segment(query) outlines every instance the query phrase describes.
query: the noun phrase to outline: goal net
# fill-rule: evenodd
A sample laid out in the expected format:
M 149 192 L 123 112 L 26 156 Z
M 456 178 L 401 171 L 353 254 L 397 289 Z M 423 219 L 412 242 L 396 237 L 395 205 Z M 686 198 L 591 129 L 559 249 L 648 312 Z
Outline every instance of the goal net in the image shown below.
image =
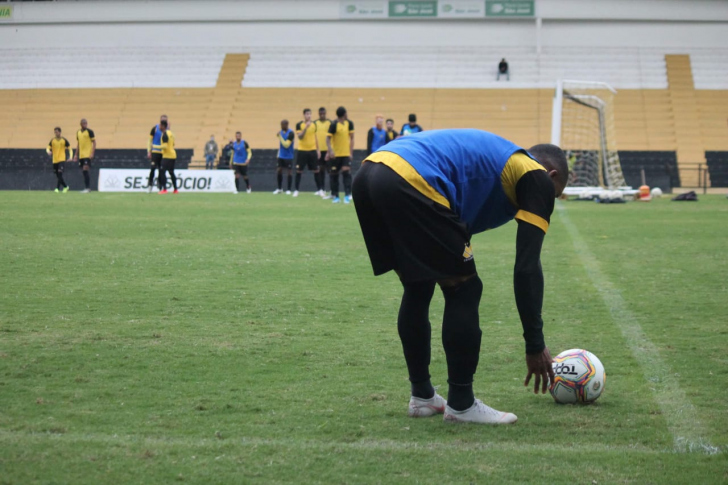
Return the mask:
M 570 172 L 569 185 L 575 187 L 598 187 L 615 189 L 626 186 L 621 167 L 615 138 L 614 115 L 614 98 L 617 92 L 607 83 L 563 80 L 559 80 L 557 86 L 554 102 L 552 126 L 552 142 L 563 149 L 569 163 Z

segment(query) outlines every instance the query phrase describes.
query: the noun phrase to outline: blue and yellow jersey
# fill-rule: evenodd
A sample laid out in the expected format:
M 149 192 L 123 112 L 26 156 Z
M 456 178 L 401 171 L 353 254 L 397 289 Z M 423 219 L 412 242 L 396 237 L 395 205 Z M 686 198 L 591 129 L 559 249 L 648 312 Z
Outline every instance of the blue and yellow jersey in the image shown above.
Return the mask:
M 93 143 L 95 140 L 95 135 L 92 129 L 80 129 L 77 133 L 76 137 L 78 144 L 78 159 L 89 159 L 93 150 Z
M 151 151 L 153 153 L 162 153 L 161 144 L 162 132 L 158 124 L 151 129 L 149 137 L 148 147 L 148 151 Z
M 175 140 L 174 134 L 171 130 L 167 129 L 161 137 L 161 145 L 160 147 L 163 159 L 176 159 Z
M 514 218 L 530 223 L 546 232 L 553 207 L 553 184 L 544 178 L 547 174 L 544 168 L 522 148 L 492 133 L 473 129 L 450 129 L 429 131 L 398 138 L 367 157 L 367 161 L 385 164 L 399 174 L 423 195 L 455 212 L 473 234 L 500 226 Z
M 278 134 L 279 145 L 278 158 L 288 160 L 294 159 L 294 134 L 293 130 L 289 129 L 285 131 L 281 130 Z
M 234 142 L 232 146 L 230 163 L 236 165 L 245 165 L 249 162 L 252 157 L 252 154 L 249 146 L 247 142 L 243 140 L 239 142 Z
M 332 138 L 332 146 L 335 157 L 351 157 L 351 139 L 350 135 L 355 134 L 353 121 L 348 120 L 341 121 L 335 120 L 330 124 L 327 137 L 328 136 Z
M 67 139 L 63 137 L 59 138 L 54 137 L 50 141 L 46 150 L 48 154 L 52 155 L 52 160 L 53 164 L 67 161 L 66 154 L 66 150 L 68 150 L 69 154 L 68 160 L 69 159 L 73 158 L 73 151 L 70 144 Z

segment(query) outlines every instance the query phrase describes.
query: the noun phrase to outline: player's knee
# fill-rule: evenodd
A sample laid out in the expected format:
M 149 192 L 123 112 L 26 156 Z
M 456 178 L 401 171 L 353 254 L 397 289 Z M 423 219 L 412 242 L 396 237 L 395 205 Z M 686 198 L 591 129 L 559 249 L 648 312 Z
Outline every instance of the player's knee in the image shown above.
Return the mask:
M 449 278 L 438 282 L 446 299 L 451 298 L 456 298 L 460 297 L 465 298 L 471 298 L 479 300 L 483 289 L 483 285 L 481 280 L 475 272 L 474 274 L 466 276 Z

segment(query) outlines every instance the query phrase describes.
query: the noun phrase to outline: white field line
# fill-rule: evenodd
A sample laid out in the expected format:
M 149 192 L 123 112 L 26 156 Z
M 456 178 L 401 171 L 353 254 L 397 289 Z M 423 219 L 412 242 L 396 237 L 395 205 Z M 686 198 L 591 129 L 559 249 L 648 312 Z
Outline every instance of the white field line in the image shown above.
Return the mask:
M 364 438 L 354 441 L 344 441 L 286 438 L 239 437 L 231 434 L 224 439 L 187 437 L 147 437 L 135 435 L 116 435 L 85 433 L 52 434 L 48 433 L 31 433 L 24 431 L 0 431 L 0 442 L 9 445 L 35 442 L 48 443 L 92 443 L 100 445 L 110 445 L 114 444 L 163 447 L 168 446 L 212 448 L 229 446 L 245 448 L 263 446 L 301 450 L 343 450 L 358 451 L 365 450 L 395 452 L 403 451 L 412 452 L 441 452 L 445 451 L 460 452 L 482 452 L 491 450 L 497 452 L 520 452 L 529 453 L 536 452 L 559 453 L 638 453 L 649 455 L 672 453 L 674 450 L 649 448 L 642 445 L 611 445 L 600 443 L 581 443 L 572 445 L 555 443 L 529 443 L 508 441 L 450 442 L 435 441 L 416 442 L 417 437 L 404 429 L 402 440 Z
M 675 452 L 698 452 L 710 454 L 721 453 L 720 449 L 711 445 L 704 437 L 704 428 L 697 415 L 697 411 L 680 386 L 677 378 L 668 365 L 661 357 L 657 348 L 644 333 L 636 317 L 628 307 L 620 292 L 600 269 L 599 263 L 580 234 L 576 226 L 570 221 L 564 204 L 557 200 L 557 211 L 572 240 L 576 253 L 580 259 L 593 285 L 601 296 L 615 323 L 620 330 L 632 353 L 642 369 L 644 377 L 650 384 L 663 416 L 674 439 Z

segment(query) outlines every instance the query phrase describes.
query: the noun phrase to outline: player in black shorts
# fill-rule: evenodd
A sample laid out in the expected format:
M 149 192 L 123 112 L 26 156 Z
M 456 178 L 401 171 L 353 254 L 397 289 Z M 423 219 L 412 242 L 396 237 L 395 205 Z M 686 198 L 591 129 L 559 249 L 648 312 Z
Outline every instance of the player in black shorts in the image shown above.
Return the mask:
M 247 142 L 242 139 L 242 135 L 240 131 L 238 131 L 235 136 L 236 136 L 235 142 L 231 144 L 230 159 L 230 165 L 235 170 L 236 184 L 235 194 L 239 193 L 242 189 L 239 185 L 239 181 L 242 177 L 246 185 L 246 192 L 250 194 L 252 190 L 250 184 L 248 176 L 248 166 L 252 156 L 252 152 Z
M 327 146 L 329 154 L 330 166 L 330 174 L 331 194 L 333 198 L 332 203 L 339 203 L 339 173 L 341 173 L 345 192 L 344 203 L 348 205 L 351 201 L 351 174 L 350 167 L 353 156 L 354 144 L 354 123 L 348 119 L 346 108 L 342 107 L 337 108 L 337 120 L 333 121 L 329 128 L 327 140 Z
M 316 133 L 317 127 L 315 123 L 311 121 L 311 110 L 307 108 L 303 110 L 304 120 L 297 123 L 296 128 L 296 135 L 299 140 L 299 144 L 296 159 L 296 168 L 295 189 L 293 193 L 294 198 L 298 196 L 303 171 L 306 167 L 313 173 L 317 188 L 316 194 L 320 195 L 322 191 L 320 183 L 318 161 L 320 157 L 320 150 Z
M 151 193 L 153 189 L 154 176 L 157 169 L 161 170 L 162 154 L 161 145 L 162 131 L 159 124 L 157 124 L 150 131 L 147 149 L 147 157 L 151 163 L 150 172 L 148 180 L 148 191 Z M 160 118 L 160 124 L 163 120 L 169 124 L 167 115 L 162 115 Z M 158 180 L 159 190 L 161 191 L 163 188 L 159 179 Z
M 84 178 L 85 189 L 80 192 L 84 193 L 90 193 L 90 170 L 91 162 L 95 155 L 96 147 L 95 135 L 94 131 L 88 128 L 88 124 L 86 119 L 80 120 L 81 129 L 76 133 L 77 143 L 77 148 L 74 160 L 78 161 Z
M 331 123 L 331 120 L 327 119 L 327 112 L 325 107 L 320 107 L 318 112 L 320 117 L 314 123 L 316 126 L 316 135 L 318 146 L 320 153 L 318 161 L 319 170 L 318 175 L 320 190 L 318 195 L 326 199 L 331 198 L 325 194 L 325 181 L 328 170 L 327 161 L 328 163 L 329 158 L 326 141 Z
M 507 424 L 517 421 L 515 414 L 494 410 L 473 396 L 473 379 L 478 365 L 482 332 L 479 325 L 479 307 L 483 286 L 476 270 L 471 236 L 516 219 L 518 223 L 513 284 L 516 302 L 523 329 L 527 368 L 526 385 L 535 377 L 534 392 L 545 392 L 554 376 L 551 356 L 544 342 L 542 311 L 544 283 L 540 260 L 541 250 L 556 197 L 562 194 L 568 179 L 568 165 L 561 149 L 553 145 L 536 145 L 527 151 L 496 135 L 478 130 L 436 130 L 396 139 L 367 157 L 354 181 L 353 192 L 357 214 L 375 276 L 395 269 L 404 289 L 398 319 L 398 328 L 411 384 L 409 416 L 422 417 L 444 414 L 445 421 L 490 424 Z M 430 302 L 439 283 L 445 302 L 442 329 L 442 340 L 446 356 L 449 388 L 447 401 L 437 394 L 430 380 L 429 370 L 431 345 Z

